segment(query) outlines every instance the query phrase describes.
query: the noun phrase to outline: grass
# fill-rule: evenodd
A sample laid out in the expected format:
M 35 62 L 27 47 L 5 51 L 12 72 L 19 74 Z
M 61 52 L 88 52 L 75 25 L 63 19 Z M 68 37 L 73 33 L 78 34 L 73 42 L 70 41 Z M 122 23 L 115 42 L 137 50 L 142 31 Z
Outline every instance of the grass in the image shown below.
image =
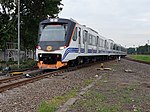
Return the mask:
M 49 101 L 45 101 L 41 102 L 41 103 L 38 108 L 37 111 L 38 112 L 55 112 L 56 111 L 58 107 L 71 98 L 75 97 L 76 95 L 77 97 L 77 93 L 79 88 L 77 87 L 75 88 L 69 92 L 64 94 L 64 95 L 54 97 L 53 99 Z M 91 79 L 86 79 L 88 80 L 84 80 L 84 86 L 86 86 L 92 83 L 94 81 Z
M 84 81 L 84 85 L 86 86 L 90 85 L 93 81 L 92 79 L 87 79 L 85 80 Z
M 57 96 L 55 97 L 51 100 L 47 102 L 48 101 L 43 101 L 38 108 L 38 111 L 36 112 L 55 112 L 58 107 L 63 103 L 70 99 L 71 98 L 75 97 L 77 94 L 77 90 L 71 90 L 71 91 L 61 96 Z
M 108 76 L 109 75 L 105 75 L 101 80 L 101 81 L 96 84 L 96 88 L 94 88 L 91 90 L 90 90 L 84 94 L 82 99 L 78 100 L 74 105 L 70 107 L 70 111 L 72 110 L 79 111 L 81 110 L 85 112 L 133 112 L 134 110 L 133 105 L 135 104 L 136 106 L 135 111 L 138 112 L 142 112 L 140 106 L 139 107 L 140 101 L 139 103 L 138 99 L 135 99 L 134 95 L 136 91 L 137 90 L 138 90 L 136 85 L 130 85 L 120 86 L 116 87 L 116 86 L 112 84 L 114 82 L 110 82 Z M 90 82 L 88 80 L 84 82 Z M 104 82 L 107 81 L 108 83 Z
M 129 57 L 136 60 L 142 60 L 140 61 L 150 62 L 150 55 L 130 55 Z
M 78 109 L 75 111 L 81 110 L 87 112 L 133 112 L 133 110 L 132 106 L 135 102 L 137 103 L 136 99 L 134 99 L 135 101 L 133 102 L 133 94 L 135 90 L 135 87 L 133 86 L 126 86 L 128 87 L 113 89 L 109 91 L 102 92 L 95 90 L 91 90 L 84 94 L 83 99 L 80 100 L 72 106 L 71 106 L 70 110 Z M 141 109 L 138 107 L 136 107 L 136 112 L 141 112 Z M 128 107 L 129 106 L 131 107 Z
M 83 97 L 87 99 L 83 99 L 79 101 L 74 105 L 70 108 L 74 109 L 72 108 L 79 108 L 80 106 L 80 110 L 87 112 L 93 112 L 93 110 L 95 110 L 94 112 L 116 112 L 118 111 L 120 107 L 118 105 L 114 104 L 108 104 L 105 102 L 107 99 L 107 97 L 103 94 L 99 92 L 95 91 L 91 90 L 93 91 L 89 91 L 85 94 L 84 95 Z

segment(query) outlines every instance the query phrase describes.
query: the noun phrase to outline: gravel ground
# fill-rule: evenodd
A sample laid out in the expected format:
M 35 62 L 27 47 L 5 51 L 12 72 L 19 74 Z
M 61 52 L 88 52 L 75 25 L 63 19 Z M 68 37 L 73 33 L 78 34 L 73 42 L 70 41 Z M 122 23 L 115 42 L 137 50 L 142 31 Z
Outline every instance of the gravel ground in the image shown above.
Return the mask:
M 139 63 L 126 60 L 121 60 L 121 62 L 117 63 L 112 63 L 112 65 L 113 71 L 106 71 L 104 72 L 100 71 L 99 75 L 103 76 L 102 77 L 95 86 L 91 88 L 87 94 L 85 95 L 70 108 L 67 112 L 150 112 L 150 65 L 147 65 Z M 127 71 L 128 69 L 128 72 L 124 72 Z
M 95 75 L 100 74 L 112 73 L 113 72 L 107 71 L 100 71 L 95 69 L 100 67 L 100 64 L 99 64 L 89 67 L 70 72 L 66 73 L 63 73 L 63 76 L 59 76 L 50 78 L 48 78 L 32 83 L 16 88 L 12 90 L 9 90 L 0 94 L 0 112 L 36 112 L 39 105 L 42 101 L 46 101 L 50 100 L 56 96 L 61 95 L 70 90 L 77 87 L 81 88 L 85 87 L 85 80 L 90 79 L 96 79 Z M 114 83 L 117 84 L 121 82 L 122 84 L 127 83 L 139 83 L 139 82 L 145 86 L 150 83 L 150 66 L 148 65 L 132 62 L 125 60 L 120 61 L 122 62 L 117 63 L 114 61 L 105 63 L 104 66 L 107 67 L 112 67 L 111 65 L 113 64 L 113 69 L 114 69 L 113 73 L 117 74 L 113 78 L 117 77 L 118 81 L 118 82 Z M 131 69 L 134 73 L 129 74 L 129 73 L 124 72 L 125 69 Z M 147 93 L 150 92 L 149 88 L 145 88 L 148 89 Z M 79 110 L 81 109 L 76 109 Z
M 95 66 L 85 68 L 70 72 L 61 74 L 64 76 L 58 76 L 50 78 L 48 78 L 32 83 L 25 85 L 21 87 L 16 88 L 12 90 L 9 90 L 0 94 L 0 112 L 36 112 L 37 110 L 38 105 L 43 101 L 48 100 L 50 100 L 56 96 L 61 95 L 70 90 L 77 87 L 80 88 L 81 88 L 86 85 L 85 84 L 84 81 L 88 79 L 92 79 L 95 78 L 95 73 L 96 75 L 95 68 L 96 67 L 101 65 L 99 64 L 97 65 L 93 65 Z

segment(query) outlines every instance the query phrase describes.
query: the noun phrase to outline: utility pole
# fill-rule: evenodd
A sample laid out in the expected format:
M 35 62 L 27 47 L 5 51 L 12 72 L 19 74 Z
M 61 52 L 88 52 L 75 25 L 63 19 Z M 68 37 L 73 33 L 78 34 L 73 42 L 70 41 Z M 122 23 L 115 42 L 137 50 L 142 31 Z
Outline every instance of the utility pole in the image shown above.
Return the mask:
M 18 69 L 20 66 L 20 0 L 18 0 Z
M 150 54 L 149 49 L 149 39 L 148 42 L 148 54 Z

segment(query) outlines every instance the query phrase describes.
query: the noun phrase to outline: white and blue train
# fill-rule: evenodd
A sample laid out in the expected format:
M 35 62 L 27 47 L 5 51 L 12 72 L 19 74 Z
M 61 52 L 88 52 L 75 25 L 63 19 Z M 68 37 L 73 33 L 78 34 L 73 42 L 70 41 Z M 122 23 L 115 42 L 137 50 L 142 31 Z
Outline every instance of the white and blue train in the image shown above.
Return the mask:
M 55 18 L 52 18 L 41 21 L 39 26 L 38 43 L 37 47 L 36 48 L 36 59 L 38 62 L 38 67 L 41 69 L 57 69 L 66 65 L 73 66 L 78 64 L 85 63 L 92 61 L 104 60 L 110 58 L 114 58 L 126 56 L 126 49 L 120 45 L 115 43 L 114 41 L 106 38 L 100 35 L 99 34 L 99 33 L 92 29 L 85 26 L 86 25 L 81 25 L 75 21 L 71 19 Z

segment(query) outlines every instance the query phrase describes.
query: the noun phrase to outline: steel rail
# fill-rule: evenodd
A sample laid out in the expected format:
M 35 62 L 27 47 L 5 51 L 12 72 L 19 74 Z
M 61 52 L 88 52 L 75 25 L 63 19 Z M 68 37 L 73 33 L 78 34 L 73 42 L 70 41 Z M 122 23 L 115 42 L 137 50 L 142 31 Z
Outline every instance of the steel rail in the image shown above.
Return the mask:
M 30 78 L 17 82 L 16 82 L 2 86 L 0 88 L 0 93 L 4 91 L 12 89 L 26 84 L 36 81 L 40 80 L 48 76 L 51 76 L 66 72 L 66 70 L 61 70 L 57 71 L 46 73 L 42 75 L 37 76 Z
M 16 76 L 14 76 L 7 78 L 0 79 L 0 85 L 2 83 L 6 83 L 7 82 L 16 80 L 24 78 L 26 74 L 39 74 L 43 71 L 41 70 L 35 70 L 31 71 L 27 71 L 21 72 L 23 73 Z M 11 74 L 11 73 L 10 72 L 10 74 Z
M 11 81 L 22 78 L 24 77 L 22 76 L 18 75 L 20 76 L 15 76 L 7 78 L 1 79 L 0 80 L 0 84 L 3 83 Z
M 68 67 L 70 68 L 55 71 L 46 73 L 41 75 L 37 75 L 37 76 L 26 79 L 18 82 L 14 82 L 10 84 L 5 85 L 0 87 L 0 93 L 5 91 L 8 90 L 18 87 L 23 85 L 37 81 L 45 78 L 49 76 L 51 77 L 54 76 L 59 76 L 59 74 L 75 70 L 80 69 L 82 68 L 91 66 L 91 65 L 100 63 L 102 62 L 97 62 L 93 63 L 85 64 L 73 67 Z

